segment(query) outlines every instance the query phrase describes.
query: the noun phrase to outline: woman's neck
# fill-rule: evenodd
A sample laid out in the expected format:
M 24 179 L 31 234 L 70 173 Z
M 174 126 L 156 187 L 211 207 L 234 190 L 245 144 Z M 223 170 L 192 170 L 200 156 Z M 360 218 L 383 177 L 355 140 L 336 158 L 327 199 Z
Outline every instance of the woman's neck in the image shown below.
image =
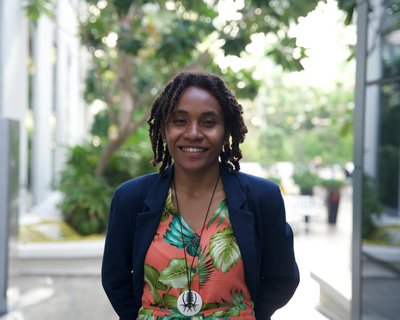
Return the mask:
M 220 173 L 219 165 L 217 165 L 204 172 L 198 172 L 188 173 L 179 169 L 175 167 L 174 176 L 174 182 L 176 186 L 180 193 L 185 193 L 188 195 L 195 195 L 207 192 L 211 189 L 213 189 L 218 178 Z

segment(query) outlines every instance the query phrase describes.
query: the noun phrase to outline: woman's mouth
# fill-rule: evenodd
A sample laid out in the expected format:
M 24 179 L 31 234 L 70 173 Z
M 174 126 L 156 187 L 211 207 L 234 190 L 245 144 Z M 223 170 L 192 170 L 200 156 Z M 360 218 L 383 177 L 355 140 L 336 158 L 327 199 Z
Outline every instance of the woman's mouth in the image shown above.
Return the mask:
M 181 150 L 185 152 L 192 153 L 204 152 L 208 149 L 205 148 L 195 147 L 180 147 L 180 151 Z

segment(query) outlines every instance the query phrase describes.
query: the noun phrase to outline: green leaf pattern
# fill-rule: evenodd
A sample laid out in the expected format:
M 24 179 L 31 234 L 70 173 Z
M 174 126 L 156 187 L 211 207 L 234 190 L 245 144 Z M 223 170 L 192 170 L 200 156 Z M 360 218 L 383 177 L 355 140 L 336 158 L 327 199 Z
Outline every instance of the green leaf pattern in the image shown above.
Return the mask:
M 161 298 L 157 290 L 165 290 L 166 286 L 162 284 L 159 280 L 160 275 L 157 269 L 147 264 L 145 264 L 144 269 L 144 280 L 149 286 L 150 290 L 153 295 L 155 303 L 159 304 L 160 303 L 162 302 Z
M 208 249 L 206 245 L 203 250 L 199 253 L 198 262 L 198 270 L 199 278 L 200 288 L 203 288 L 206 282 L 210 279 L 212 272 L 213 269 L 213 265 L 209 254 L 206 249 Z
M 214 265 L 215 269 L 219 270 L 223 272 L 227 272 L 238 262 L 241 257 L 240 251 L 235 237 L 233 231 L 232 227 L 226 227 L 215 234 L 211 237 L 210 242 L 210 255 Z
M 210 218 L 208 223 L 207 224 L 207 229 L 211 226 L 214 221 L 219 217 L 218 224 L 217 222 L 217 227 L 219 227 L 226 218 L 229 222 L 229 216 L 228 211 L 227 204 L 226 200 L 223 200 L 219 205 L 214 213 Z
M 186 264 L 185 259 L 181 258 L 174 258 L 169 261 L 168 266 L 160 272 L 160 276 L 159 280 L 164 284 L 173 288 L 187 288 L 187 282 Z

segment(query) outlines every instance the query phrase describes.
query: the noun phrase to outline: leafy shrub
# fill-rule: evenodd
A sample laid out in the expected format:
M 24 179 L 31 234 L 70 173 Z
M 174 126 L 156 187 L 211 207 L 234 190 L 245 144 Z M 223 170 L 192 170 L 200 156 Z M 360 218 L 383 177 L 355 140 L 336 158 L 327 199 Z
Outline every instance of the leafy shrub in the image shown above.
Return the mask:
M 110 200 L 112 196 L 113 190 L 123 182 L 137 176 L 154 171 L 149 163 L 151 156 L 149 150 L 137 144 L 130 143 L 113 153 L 107 165 L 104 175 L 100 177 L 95 177 L 94 174 L 97 163 L 100 156 L 101 148 L 93 146 L 92 144 L 87 143 L 69 148 L 69 157 L 64 169 L 61 174 L 59 188 L 63 195 L 63 199 L 59 206 L 62 212 L 64 220 L 81 235 L 87 235 L 97 233 L 102 233 L 106 230 Z
M 281 178 L 276 176 L 268 176 L 268 180 L 269 180 L 277 184 L 278 185 L 282 184 L 281 183 Z
M 325 187 L 328 191 L 339 191 L 344 185 L 345 184 L 343 180 L 337 179 L 322 179 L 320 182 L 321 186 Z
M 74 173 L 69 172 L 64 175 L 60 185 L 60 189 L 64 194 L 63 200 L 60 206 L 65 221 L 77 231 L 80 235 L 85 235 L 104 232 L 106 228 L 107 218 L 107 214 L 109 206 L 109 200 L 112 194 L 112 189 L 103 177 L 95 178 L 91 174 L 77 175 L 75 171 Z
M 383 210 L 381 202 L 379 198 L 379 190 L 376 181 L 372 178 L 364 174 L 363 181 L 363 189 L 362 212 L 362 235 L 363 239 L 367 239 L 371 238 L 373 234 L 377 229 L 374 219 L 379 218 L 381 215 Z

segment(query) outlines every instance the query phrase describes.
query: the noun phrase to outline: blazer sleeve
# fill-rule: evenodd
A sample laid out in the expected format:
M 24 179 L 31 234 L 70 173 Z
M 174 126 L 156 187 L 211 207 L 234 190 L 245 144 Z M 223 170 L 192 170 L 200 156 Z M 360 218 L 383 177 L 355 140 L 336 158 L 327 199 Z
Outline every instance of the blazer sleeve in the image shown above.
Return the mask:
M 106 238 L 102 266 L 102 285 L 114 309 L 122 320 L 134 319 L 138 312 L 139 306 L 135 303 L 133 290 L 132 273 L 132 262 L 133 228 L 132 217 L 127 209 L 128 205 L 123 205 L 119 199 L 118 188 L 112 199 L 110 208 L 109 221 Z
M 258 319 L 269 319 L 276 310 L 284 306 L 290 299 L 293 295 L 299 283 L 299 271 L 295 259 L 293 245 L 293 234 L 291 228 L 286 222 L 284 203 L 281 193 L 278 187 L 274 186 L 273 193 L 263 198 L 265 202 L 270 202 L 264 205 L 266 209 L 263 215 L 263 232 L 261 245 L 262 249 L 261 274 L 261 285 L 256 298 L 255 307 L 255 314 Z

